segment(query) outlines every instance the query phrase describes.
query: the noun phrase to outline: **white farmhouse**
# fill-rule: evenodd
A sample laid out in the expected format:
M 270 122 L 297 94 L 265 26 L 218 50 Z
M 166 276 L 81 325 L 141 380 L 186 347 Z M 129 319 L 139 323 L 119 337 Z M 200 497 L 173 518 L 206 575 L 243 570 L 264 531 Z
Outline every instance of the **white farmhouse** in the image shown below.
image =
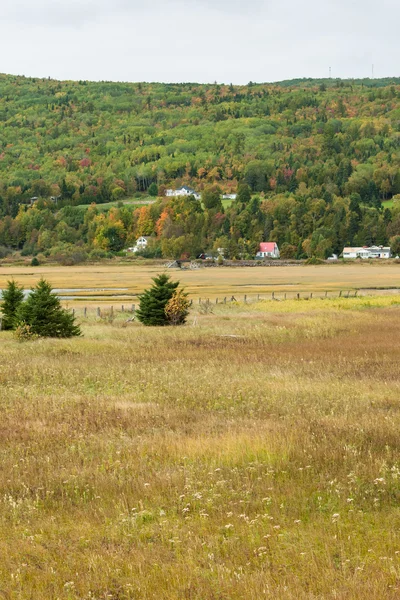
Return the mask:
M 140 236 L 136 241 L 136 242 L 135 246 L 127 249 L 130 252 L 136 253 L 137 252 L 143 250 L 147 247 L 148 243 L 149 237 L 144 236 Z
M 165 195 L 168 197 L 173 197 L 188 196 L 193 195 L 196 199 L 200 199 L 201 195 L 192 188 L 188 186 L 181 186 L 183 187 L 176 189 L 178 190 L 168 189 L 166 190 Z
M 343 250 L 343 259 L 354 259 L 359 258 L 363 259 L 380 258 L 391 258 L 392 254 L 390 248 L 391 247 L 377 246 L 373 246 L 369 247 L 363 246 L 365 247 L 345 247 Z

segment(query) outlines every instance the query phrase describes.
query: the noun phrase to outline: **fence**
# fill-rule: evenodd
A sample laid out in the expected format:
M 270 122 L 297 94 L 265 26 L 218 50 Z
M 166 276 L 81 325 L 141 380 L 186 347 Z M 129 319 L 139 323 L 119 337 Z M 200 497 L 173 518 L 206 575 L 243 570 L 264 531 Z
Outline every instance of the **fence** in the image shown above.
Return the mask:
M 190 306 L 206 304 L 228 304 L 234 302 L 252 303 L 264 300 L 276 301 L 295 300 L 303 300 L 335 298 L 353 298 L 358 296 L 358 290 L 342 290 L 338 292 L 331 291 L 319 292 L 272 292 L 268 294 L 261 294 L 237 296 L 233 295 L 217 298 L 200 298 L 190 301 Z M 88 318 L 89 314 L 93 314 L 99 318 L 111 318 L 116 317 L 118 313 L 131 314 L 134 316 L 136 309 L 136 304 L 129 305 L 93 307 L 71 308 L 74 314 Z

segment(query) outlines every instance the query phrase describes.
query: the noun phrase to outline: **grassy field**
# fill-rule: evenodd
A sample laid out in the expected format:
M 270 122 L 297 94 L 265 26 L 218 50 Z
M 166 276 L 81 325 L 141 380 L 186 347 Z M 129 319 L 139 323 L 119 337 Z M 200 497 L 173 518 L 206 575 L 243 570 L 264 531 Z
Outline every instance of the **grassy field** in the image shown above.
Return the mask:
M 201 298 L 221 299 L 233 297 L 243 300 L 244 295 L 254 299 L 259 293 L 262 298 L 270 298 L 272 293 L 294 297 L 297 292 L 306 293 L 337 293 L 341 290 L 369 289 L 372 293 L 374 288 L 400 288 L 400 264 L 379 262 L 372 264 L 338 264 L 311 266 L 238 267 L 234 268 L 223 267 L 203 268 L 195 270 L 168 269 L 173 279 L 179 279 L 194 300 Z M 26 288 L 32 287 L 42 275 L 49 280 L 54 288 L 70 289 L 89 288 L 97 291 L 91 292 L 93 300 L 85 303 L 96 304 L 116 302 L 116 294 L 112 288 L 126 288 L 121 292 L 134 302 L 136 294 L 141 293 L 151 282 L 151 278 L 165 270 L 164 264 L 144 264 L 133 261 L 130 263 L 105 265 L 99 264 L 72 267 L 50 266 L 28 267 L 12 267 L 3 265 L 0 269 L 0 289 L 5 287 L 7 280 L 13 277 Z M 76 295 L 88 296 L 88 292 L 80 292 Z M 98 291 L 105 288 L 111 288 L 105 292 Z
M 183 599 L 396 599 L 400 593 L 400 389 L 398 371 L 400 356 L 400 304 L 396 297 L 227 304 L 215 307 L 213 314 L 199 314 L 194 307 L 185 328 L 145 328 L 120 316 L 112 323 L 92 319 L 83 323 L 84 338 L 70 340 L 42 340 L 18 344 L 9 332 L 0 333 L 0 456 L 0 596 L 5 598 L 78 600 Z

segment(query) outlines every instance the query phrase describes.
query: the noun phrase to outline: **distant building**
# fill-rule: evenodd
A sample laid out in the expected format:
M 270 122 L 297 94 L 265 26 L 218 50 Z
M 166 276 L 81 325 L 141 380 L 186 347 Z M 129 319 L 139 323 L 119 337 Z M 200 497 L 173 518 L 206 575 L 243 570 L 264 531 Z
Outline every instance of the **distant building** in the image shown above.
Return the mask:
M 223 194 L 222 197 L 222 199 L 226 199 L 235 200 L 237 198 L 237 194 Z
M 280 254 L 278 246 L 275 242 L 262 242 L 264 243 L 260 243 L 259 251 L 258 252 L 257 251 L 256 258 L 280 258 Z
M 188 196 L 193 195 L 196 199 L 200 199 L 201 195 L 192 188 L 188 186 L 181 186 L 183 187 L 176 189 L 178 190 L 168 189 L 166 190 L 165 195 L 168 197 L 173 197 Z
M 147 247 L 148 243 L 149 237 L 145 236 L 140 236 L 136 241 L 136 242 L 135 246 L 127 249 L 128 252 L 132 252 L 135 253 L 139 251 L 143 250 Z
M 363 259 L 380 258 L 391 258 L 392 254 L 390 248 L 391 247 L 377 246 L 373 246 L 369 247 L 363 246 L 365 247 L 345 247 L 343 250 L 343 259 L 354 259 L 359 258 Z

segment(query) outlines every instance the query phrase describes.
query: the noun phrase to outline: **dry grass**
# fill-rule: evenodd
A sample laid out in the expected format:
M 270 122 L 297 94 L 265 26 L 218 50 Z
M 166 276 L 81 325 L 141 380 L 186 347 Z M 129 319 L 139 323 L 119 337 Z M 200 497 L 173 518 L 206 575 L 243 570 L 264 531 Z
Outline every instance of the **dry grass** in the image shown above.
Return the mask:
M 193 298 L 220 298 L 234 296 L 243 300 L 243 295 L 270 297 L 272 292 L 293 296 L 298 292 L 337 292 L 341 290 L 348 290 L 368 288 L 387 288 L 400 286 L 400 264 L 379 262 L 371 264 L 336 264 L 313 266 L 253 267 L 239 267 L 235 268 L 219 267 L 194 270 L 167 270 L 174 278 L 179 279 Z M 27 288 L 35 284 L 42 275 L 51 282 L 54 288 L 128 288 L 126 293 L 131 296 L 142 292 L 151 283 L 151 278 L 160 273 L 164 268 L 162 264 L 154 264 L 148 265 L 126 263 L 122 265 L 104 265 L 100 264 L 71 267 L 54 267 L 50 266 L 30 267 L 10 267 L 2 266 L 0 270 L 0 288 L 5 287 L 7 280 L 13 277 Z M 114 292 L 105 292 L 93 299 L 93 303 L 110 302 Z
M 0 596 L 9 599 L 143 599 L 240 600 L 277 599 L 394 599 L 400 596 L 400 389 L 398 371 L 400 356 L 400 311 L 391 298 L 374 298 L 369 305 L 365 299 L 274 303 L 217 307 L 214 315 L 200 315 L 183 328 L 148 329 L 134 323 L 124 327 L 119 319 L 110 324 L 88 319 L 82 340 L 40 340 L 18 344 L 8 332 L 0 335 Z

